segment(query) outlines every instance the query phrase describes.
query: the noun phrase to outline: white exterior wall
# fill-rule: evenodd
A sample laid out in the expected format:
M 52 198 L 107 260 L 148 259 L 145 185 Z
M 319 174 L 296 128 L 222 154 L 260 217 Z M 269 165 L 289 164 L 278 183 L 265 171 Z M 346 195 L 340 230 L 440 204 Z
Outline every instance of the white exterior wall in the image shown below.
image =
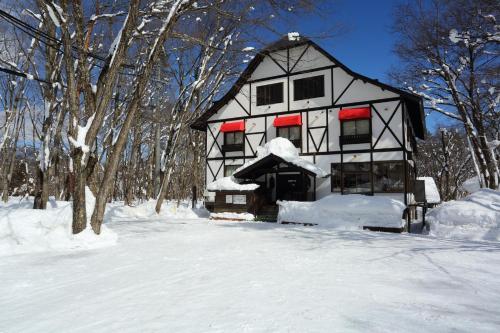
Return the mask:
M 361 107 L 372 107 L 371 125 L 372 129 L 372 142 L 364 144 L 343 145 L 343 162 L 363 162 L 370 161 L 370 153 L 348 152 L 374 149 L 373 161 L 404 160 L 403 151 L 397 151 L 405 142 L 407 149 L 411 150 L 411 145 L 404 139 L 403 126 L 408 130 L 407 125 L 403 120 L 403 105 L 398 94 L 352 76 L 311 46 L 303 55 L 300 61 L 295 64 L 295 60 L 303 53 L 305 46 L 290 49 L 290 67 L 295 66 L 289 77 L 272 78 L 272 76 L 282 76 L 286 74 L 272 59 L 266 56 L 237 95 L 209 119 L 206 141 L 207 147 L 207 175 L 206 182 L 209 183 L 223 176 L 224 166 L 224 155 L 220 149 L 223 144 L 223 133 L 218 132 L 225 119 L 233 121 L 244 118 L 245 128 L 244 152 L 226 153 L 226 165 L 242 164 L 254 156 L 257 146 L 276 137 L 276 129 L 273 125 L 273 120 L 282 113 L 289 115 L 301 114 L 302 118 L 302 146 L 300 150 L 303 158 L 309 159 L 325 170 L 329 171 L 332 163 L 341 163 L 340 153 L 341 149 L 339 142 L 340 130 L 339 112 L 342 108 Z M 293 101 L 293 80 L 318 75 L 324 75 L 325 96 L 308 100 Z M 283 103 L 261 106 L 256 105 L 256 92 L 258 86 L 280 82 L 284 84 Z M 330 178 L 316 180 L 317 199 L 330 194 Z M 287 68 L 287 50 L 270 55 L 286 70 Z M 377 153 L 377 149 L 390 150 Z M 294 74 L 302 71 L 310 71 L 306 73 Z M 321 70 L 314 71 L 314 67 Z

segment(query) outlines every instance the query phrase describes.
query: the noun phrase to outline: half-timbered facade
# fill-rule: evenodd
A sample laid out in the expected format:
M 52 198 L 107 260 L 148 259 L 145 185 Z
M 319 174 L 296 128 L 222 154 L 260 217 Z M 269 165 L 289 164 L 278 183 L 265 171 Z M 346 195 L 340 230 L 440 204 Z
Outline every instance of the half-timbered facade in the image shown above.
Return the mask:
M 422 102 L 420 97 L 379 82 L 354 72 L 341 63 L 311 40 L 303 37 L 290 36 L 273 43 L 257 54 L 230 90 L 205 113 L 190 126 L 194 129 L 206 131 L 206 183 L 231 175 L 246 162 L 255 157 L 257 148 L 276 137 L 285 137 L 295 145 L 300 157 L 329 172 L 330 176 L 313 179 L 314 195 L 307 200 L 317 199 L 332 193 L 346 194 L 357 193 L 392 196 L 408 204 L 412 201 L 412 186 L 416 173 L 413 157 L 416 147 L 415 138 L 424 138 L 425 126 Z M 300 182 L 291 175 L 285 182 Z M 267 175 L 263 188 L 270 187 Z M 290 193 L 290 187 L 285 187 L 281 189 Z M 271 185 L 276 187 L 277 178 Z M 281 199 L 275 196 L 270 200 Z

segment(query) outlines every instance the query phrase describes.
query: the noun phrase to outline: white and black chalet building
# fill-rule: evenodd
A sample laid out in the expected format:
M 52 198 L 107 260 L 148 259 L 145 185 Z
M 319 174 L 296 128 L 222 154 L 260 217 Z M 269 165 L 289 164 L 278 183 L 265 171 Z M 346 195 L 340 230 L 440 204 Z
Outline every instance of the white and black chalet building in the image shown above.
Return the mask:
M 289 139 L 297 148 L 301 157 L 331 174 L 327 177 L 321 178 L 280 161 L 271 159 L 254 164 L 251 169 L 238 171 L 234 176 L 248 182 L 258 183 L 266 205 L 271 205 L 278 200 L 315 200 L 333 193 L 344 194 L 359 193 L 373 195 L 389 195 L 409 205 L 413 200 L 413 185 L 416 175 L 414 155 L 416 148 L 416 138 L 424 139 L 425 125 L 422 98 L 353 72 L 311 40 L 304 37 L 292 37 L 287 36 L 259 51 L 230 90 L 190 126 L 194 129 L 206 132 L 206 184 L 232 174 L 246 162 L 256 157 L 256 148 L 278 136 Z

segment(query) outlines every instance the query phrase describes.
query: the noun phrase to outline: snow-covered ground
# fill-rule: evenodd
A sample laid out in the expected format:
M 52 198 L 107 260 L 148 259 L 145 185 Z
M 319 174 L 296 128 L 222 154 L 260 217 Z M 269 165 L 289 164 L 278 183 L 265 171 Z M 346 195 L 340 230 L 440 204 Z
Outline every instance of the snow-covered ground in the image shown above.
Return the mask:
M 60 250 L 2 257 L 0 263 L 0 332 L 301 332 L 500 332 L 500 243 L 447 240 L 420 235 L 378 233 L 365 231 L 347 231 L 316 227 L 306 227 L 254 222 L 233 222 L 211 221 L 186 208 L 157 217 L 142 208 L 121 208 L 117 206 L 108 212 L 107 227 L 119 236 L 116 246 L 91 250 Z

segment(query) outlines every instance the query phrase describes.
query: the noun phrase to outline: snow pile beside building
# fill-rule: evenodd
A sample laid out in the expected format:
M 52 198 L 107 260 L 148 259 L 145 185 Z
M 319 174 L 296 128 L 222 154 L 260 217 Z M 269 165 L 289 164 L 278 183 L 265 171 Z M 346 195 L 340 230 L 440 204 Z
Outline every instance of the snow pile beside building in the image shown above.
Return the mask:
M 481 187 L 480 184 L 479 180 L 477 176 L 470 178 L 463 182 L 461 186 L 461 189 L 469 193 L 473 193 L 480 190 Z
M 458 239 L 477 240 L 500 241 L 500 192 L 488 189 L 481 189 L 461 200 L 447 202 L 433 209 L 427 214 L 426 218 L 430 226 L 429 234 L 438 237 Z
M 301 158 L 298 153 L 297 149 L 292 142 L 287 139 L 279 137 L 276 137 L 268 142 L 263 146 L 257 147 L 257 157 L 247 162 L 235 171 L 235 174 L 242 170 L 243 170 L 264 158 L 270 155 L 274 155 L 282 159 L 287 162 L 312 172 L 318 176 L 316 177 L 325 177 L 329 174 L 317 166 L 313 163 Z
M 109 222 L 125 220 L 138 220 L 149 219 L 167 222 L 170 220 L 179 219 L 190 219 L 205 218 L 210 215 L 200 202 L 195 209 L 191 208 L 191 201 L 165 201 L 163 204 L 159 214 L 155 212 L 156 200 L 150 200 L 131 206 L 126 205 L 122 202 L 114 202 L 107 205 L 105 216 L 105 221 Z
M 69 202 L 51 200 L 48 204 L 46 210 L 32 210 L 33 201 L 24 199 L 22 204 L 18 199 L 13 201 L 0 206 L 0 256 L 22 253 L 37 252 L 49 250 L 88 249 L 99 248 L 116 244 L 117 235 L 106 227 L 102 226 L 100 235 L 95 235 L 89 224 L 86 230 L 76 235 L 72 235 L 72 208 Z M 87 196 L 87 212 L 92 211 L 95 200 L 88 190 Z
M 260 187 L 259 185 L 254 183 L 246 184 L 239 184 L 236 179 L 232 176 L 228 176 L 219 179 L 207 185 L 207 190 L 212 191 L 252 191 Z
M 310 223 L 317 224 L 323 226 L 349 230 L 359 229 L 365 226 L 375 227 L 398 228 L 404 227 L 405 222 L 402 218 L 405 205 L 400 201 L 386 197 L 381 197 L 361 195 L 338 195 L 332 194 L 317 201 L 311 202 L 283 201 L 278 202 L 279 208 L 278 223 L 287 222 Z
M 427 203 L 432 204 L 437 204 L 441 202 L 439 191 L 433 178 L 431 177 L 419 177 L 416 179 L 420 180 L 424 180 L 425 184 L 425 194 Z

